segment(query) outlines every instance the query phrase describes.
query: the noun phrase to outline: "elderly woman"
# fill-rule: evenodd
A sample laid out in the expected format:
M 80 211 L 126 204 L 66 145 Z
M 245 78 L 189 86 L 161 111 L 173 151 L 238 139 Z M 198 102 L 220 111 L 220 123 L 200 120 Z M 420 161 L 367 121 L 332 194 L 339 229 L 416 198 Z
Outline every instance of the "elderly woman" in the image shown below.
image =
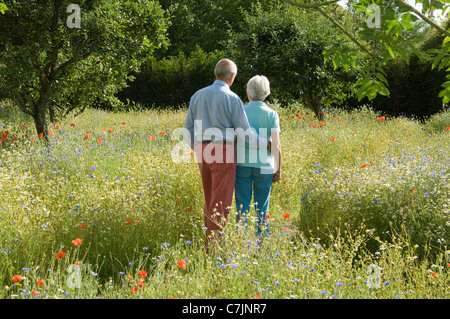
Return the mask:
M 267 237 L 270 235 L 269 226 L 269 218 L 268 214 L 270 194 L 273 182 L 280 180 L 281 147 L 279 136 L 280 129 L 278 113 L 270 108 L 263 102 L 270 93 L 270 84 L 267 77 L 258 75 L 251 78 L 247 84 L 247 95 L 250 102 L 244 108 L 251 128 L 255 130 L 261 137 L 265 137 L 272 142 L 271 153 L 265 149 L 255 149 L 249 148 L 246 144 L 237 149 L 237 156 L 235 190 L 235 197 L 237 209 L 237 215 L 236 220 L 238 227 L 242 227 L 245 233 L 247 233 L 248 227 L 248 220 L 252 195 L 254 196 L 254 206 L 256 214 L 256 237 Z

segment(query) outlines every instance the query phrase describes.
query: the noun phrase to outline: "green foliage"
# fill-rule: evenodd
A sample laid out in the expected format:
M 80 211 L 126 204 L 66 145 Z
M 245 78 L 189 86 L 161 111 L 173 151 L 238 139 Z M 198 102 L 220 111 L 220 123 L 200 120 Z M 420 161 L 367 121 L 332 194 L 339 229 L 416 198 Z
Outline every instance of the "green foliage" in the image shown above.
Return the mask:
M 7 6 L 2 2 L 4 1 L 0 2 L 0 13 L 4 14 L 6 10 L 8 10 Z
M 228 44 L 230 55 L 238 64 L 238 76 L 236 80 L 237 85 L 236 91 L 245 96 L 245 82 L 255 74 L 262 74 L 268 77 L 272 84 L 272 91 L 270 98 L 285 102 L 294 99 L 302 99 L 305 104 L 315 111 L 317 116 L 321 116 L 321 104 L 339 104 L 348 94 L 352 95 L 350 79 L 355 80 L 356 70 L 350 67 L 334 69 L 331 62 L 325 62 L 323 53 L 326 49 L 343 46 L 345 41 L 334 33 L 329 22 L 315 12 L 309 12 L 289 7 L 285 5 L 277 4 L 272 9 L 267 11 L 257 4 L 251 10 L 245 11 L 242 30 L 238 32 L 231 30 L 231 38 Z
M 417 44 L 422 38 L 423 22 L 444 33 L 448 29 L 442 27 L 402 0 L 396 0 L 388 3 L 377 0 L 361 0 L 351 3 L 356 15 L 363 14 L 360 25 L 352 32 L 346 34 L 356 46 L 354 49 L 343 48 L 327 52 L 327 59 L 333 59 L 336 65 L 349 65 L 348 61 L 358 62 L 362 71 L 363 76 L 356 82 L 359 100 L 367 99 L 370 101 L 381 95 L 389 98 L 390 93 L 388 87 L 387 73 L 391 59 L 398 58 L 407 63 L 411 57 L 420 54 Z M 440 1 L 416 1 L 424 4 L 424 10 L 447 9 L 447 5 Z M 450 94 L 447 90 L 447 84 L 444 84 L 444 89 L 438 94 L 444 105 L 448 103 Z M 438 58 L 449 53 L 444 43 L 436 51 Z M 376 9 L 372 10 L 374 5 Z M 431 85 L 435 84 L 434 80 Z
M 354 99 L 346 100 L 345 107 L 349 109 L 358 107 L 362 104 L 370 105 L 375 110 L 391 116 L 398 116 L 402 115 L 415 117 L 422 120 L 430 116 L 439 112 L 443 109 L 442 103 L 442 99 L 439 95 L 441 90 L 441 85 L 445 82 L 446 76 L 445 70 L 432 66 L 436 61 L 435 55 L 436 50 L 440 52 L 440 48 L 444 37 L 434 29 L 428 28 L 424 28 L 424 34 L 425 40 L 416 44 L 417 50 L 409 55 L 407 61 L 400 56 L 390 57 L 383 68 L 383 76 L 379 78 L 384 81 L 390 95 L 378 95 L 371 101 L 364 97 L 359 103 Z
M 433 58 L 420 58 L 415 56 L 410 58 L 409 64 L 398 58 L 390 60 L 386 67 L 386 76 L 388 83 L 388 88 L 390 93 L 389 97 L 379 95 L 374 99 L 372 104 L 373 108 L 386 114 L 394 116 L 404 115 L 409 116 L 414 116 L 418 118 L 423 119 L 442 110 L 442 100 L 439 96 L 441 89 L 441 85 L 445 80 L 445 72 L 431 69 Z
M 114 105 L 119 102 L 113 95 L 120 89 L 125 86 L 130 72 L 136 71 L 142 59 L 164 43 L 167 24 L 165 13 L 157 3 L 149 0 L 133 1 L 112 1 L 108 0 L 84 1 L 80 2 L 80 27 L 70 28 L 66 21 L 72 16 L 67 11 L 70 1 L 48 1 L 21 2 L 11 1 L 6 2 L 9 9 L 4 15 L 0 15 L 0 77 L 5 80 L 0 83 L 0 96 L 12 99 L 26 113 L 35 117 L 37 132 L 47 134 L 46 116 L 64 116 L 75 108 L 82 109 L 92 104 L 107 102 Z
M 242 12 L 243 9 L 249 9 L 255 0 L 241 0 L 239 1 L 227 0 L 161 0 L 159 2 L 163 8 L 168 11 L 170 18 L 171 24 L 168 30 L 168 38 L 171 44 L 170 46 L 158 51 L 158 58 L 173 56 L 177 56 L 181 51 L 188 55 L 198 46 L 206 52 L 211 52 L 224 49 L 224 41 L 229 38 L 228 29 L 241 30 Z M 263 7 L 268 8 L 273 0 L 257 0 Z
M 205 52 L 199 47 L 195 47 L 197 48 L 188 55 L 181 51 L 177 56 L 171 56 L 160 59 L 154 57 L 150 57 L 145 60 L 140 71 L 134 74 L 135 80 L 130 83 L 129 87 L 121 91 L 117 96 L 123 101 L 128 99 L 145 107 L 151 107 L 156 106 L 160 107 L 175 106 L 179 106 L 188 102 L 193 93 L 205 86 L 209 85 L 213 82 L 214 78 L 213 70 L 216 63 L 223 57 L 222 52 L 218 51 L 214 52 Z

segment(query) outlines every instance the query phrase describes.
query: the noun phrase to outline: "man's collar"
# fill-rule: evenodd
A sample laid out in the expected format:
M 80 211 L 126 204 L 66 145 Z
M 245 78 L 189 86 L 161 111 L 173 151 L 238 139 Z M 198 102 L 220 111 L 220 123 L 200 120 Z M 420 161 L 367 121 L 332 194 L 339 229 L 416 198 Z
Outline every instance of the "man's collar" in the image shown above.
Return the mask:
M 215 80 L 213 84 L 216 85 L 224 86 L 229 87 L 228 85 L 225 81 L 219 80 Z

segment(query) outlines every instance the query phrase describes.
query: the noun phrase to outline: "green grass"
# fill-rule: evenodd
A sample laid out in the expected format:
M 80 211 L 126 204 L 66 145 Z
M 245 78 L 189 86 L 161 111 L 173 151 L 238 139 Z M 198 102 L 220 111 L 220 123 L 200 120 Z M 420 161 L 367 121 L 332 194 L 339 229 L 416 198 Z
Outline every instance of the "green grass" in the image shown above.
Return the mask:
M 449 298 L 449 187 L 448 183 L 450 116 L 444 111 L 422 124 L 412 119 L 394 118 L 378 121 L 379 115 L 365 109 L 350 113 L 328 109 L 323 126 L 298 104 L 285 107 L 272 105 L 280 114 L 283 155 L 282 181 L 274 185 L 270 203 L 271 238 L 260 243 L 254 236 L 241 237 L 236 230 L 233 210 L 222 241 L 211 255 L 204 254 L 203 195 L 198 168 L 193 159 L 188 163 L 177 163 L 171 159 L 178 141 L 172 138 L 175 130 L 183 125 L 186 110 L 148 111 L 125 113 L 109 113 L 90 109 L 79 116 L 51 124 L 51 142 L 48 146 L 36 135 L 32 120 L 8 104 L 0 104 L 0 132 L 9 131 L 8 139 L 0 151 L 0 298 L 240 298 Z M 379 265 L 380 286 L 371 288 L 370 265 Z M 78 247 L 71 242 L 76 238 L 84 239 Z M 24 276 L 17 282 L 11 281 L 14 275 Z M 62 259 L 56 259 L 59 250 L 66 254 Z M 140 269 L 148 272 L 144 278 L 139 275 Z M 181 260 L 185 260 L 186 269 L 179 267 Z M 79 279 L 80 287 L 74 286 L 74 279 Z M 287 212 L 291 218 L 281 217 Z

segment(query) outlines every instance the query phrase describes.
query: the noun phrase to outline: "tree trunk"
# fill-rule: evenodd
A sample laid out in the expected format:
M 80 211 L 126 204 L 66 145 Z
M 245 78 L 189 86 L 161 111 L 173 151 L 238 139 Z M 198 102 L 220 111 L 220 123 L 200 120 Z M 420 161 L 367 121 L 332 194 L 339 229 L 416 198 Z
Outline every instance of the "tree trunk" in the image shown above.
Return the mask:
M 307 93 L 303 93 L 304 100 L 315 114 L 317 118 L 319 121 L 323 121 L 324 119 L 323 109 L 319 99 L 316 97 L 314 93 L 310 92 L 305 92 Z
M 33 116 L 36 127 L 36 130 L 39 137 L 40 133 L 47 143 L 49 140 L 48 132 L 48 128 L 46 116 L 46 104 L 45 106 L 43 105 L 39 106 L 37 105 L 34 112 Z
M 35 105 L 33 113 L 33 117 L 35 122 L 37 134 L 42 136 L 46 142 L 49 142 L 48 128 L 46 114 L 47 116 L 47 108 L 48 110 L 50 91 L 51 86 L 48 82 L 48 85 L 44 85 L 41 87 L 39 99 Z

